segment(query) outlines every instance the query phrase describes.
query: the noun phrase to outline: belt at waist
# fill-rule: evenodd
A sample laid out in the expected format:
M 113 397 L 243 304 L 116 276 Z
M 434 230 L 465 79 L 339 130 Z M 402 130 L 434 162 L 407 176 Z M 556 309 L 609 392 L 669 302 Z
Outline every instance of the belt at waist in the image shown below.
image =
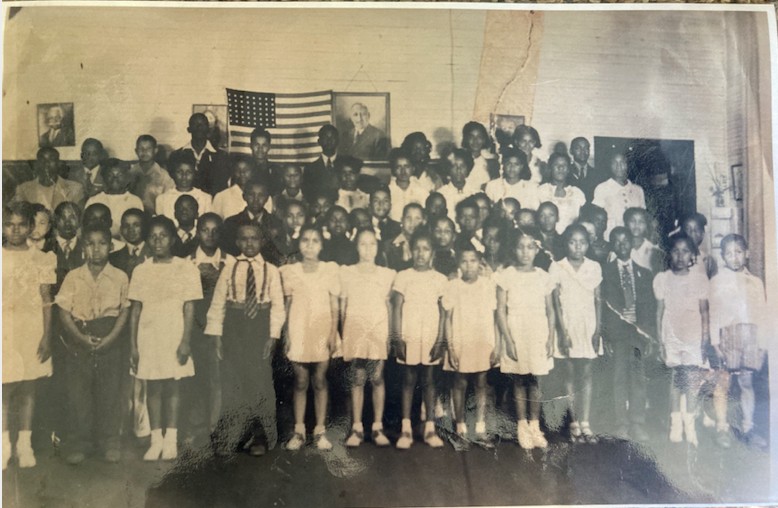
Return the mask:
M 245 310 L 246 306 L 245 302 L 237 302 L 229 301 L 225 304 L 227 309 L 234 309 Z M 268 309 L 271 307 L 271 303 L 259 303 L 257 307 L 261 310 Z

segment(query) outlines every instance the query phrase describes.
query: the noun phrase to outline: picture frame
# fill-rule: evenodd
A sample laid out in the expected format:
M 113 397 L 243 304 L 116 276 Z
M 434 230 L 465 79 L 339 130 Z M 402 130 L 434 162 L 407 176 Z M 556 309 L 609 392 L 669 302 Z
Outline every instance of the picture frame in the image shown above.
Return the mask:
M 353 156 L 366 161 L 386 161 L 391 145 L 390 93 L 375 92 L 333 92 L 332 123 L 339 130 L 340 140 L 338 153 L 342 155 Z M 361 133 L 357 127 L 356 122 L 361 124 Z
M 734 201 L 742 201 L 744 193 L 744 171 L 743 164 L 736 164 L 731 166 L 731 187 Z
M 228 117 L 227 104 L 193 104 L 192 109 L 192 113 L 204 113 L 208 119 L 210 131 L 208 139 L 215 148 L 227 151 L 229 146 Z
M 490 113 L 490 125 L 489 132 L 492 138 L 500 147 L 511 143 L 513 133 L 518 125 L 524 125 L 526 120 L 524 115 L 508 114 Z
M 62 147 L 75 146 L 76 142 L 75 136 L 74 119 L 74 103 L 70 102 L 59 102 L 37 104 L 38 147 Z

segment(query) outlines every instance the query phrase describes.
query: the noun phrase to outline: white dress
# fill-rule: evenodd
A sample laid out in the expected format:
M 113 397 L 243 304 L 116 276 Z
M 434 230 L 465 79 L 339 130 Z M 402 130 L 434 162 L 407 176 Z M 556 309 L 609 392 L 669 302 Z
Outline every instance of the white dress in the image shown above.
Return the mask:
M 502 199 L 513 198 L 519 201 L 521 208 L 526 208 L 536 210 L 540 203 L 538 192 L 538 183 L 528 180 L 520 180 L 514 184 L 510 184 L 503 178 L 499 178 L 488 182 L 486 186 L 485 191 L 490 200 L 494 203 Z
M 389 316 L 388 305 L 396 272 L 390 269 L 378 266 L 371 272 L 363 272 L 358 269 L 358 265 L 340 267 L 341 285 L 341 297 L 346 299 L 346 310 L 343 325 L 343 356 L 346 361 L 354 359 L 386 360 L 389 330 Z
M 430 352 L 434 345 L 438 335 L 440 314 L 439 307 L 439 300 L 443 295 L 448 278 L 433 269 L 421 272 L 411 268 L 399 272 L 396 276 L 393 289 L 404 297 L 404 302 L 402 308 L 402 326 L 401 335 L 406 344 L 406 361 L 397 363 L 412 365 L 438 365 L 440 361 L 430 362 Z
M 305 363 L 323 362 L 331 357 L 328 345 L 328 341 L 332 323 L 330 296 L 338 297 L 341 291 L 338 265 L 332 262 L 319 262 L 315 272 L 304 273 L 302 262 L 280 267 L 284 296 L 292 298 L 288 319 L 289 359 L 294 362 Z
M 702 366 L 703 362 L 701 349 L 702 341 L 702 320 L 699 305 L 700 300 L 707 300 L 709 296 L 709 281 L 704 273 L 690 270 L 686 275 L 677 275 L 669 269 L 656 275 L 653 282 L 654 293 L 656 298 L 664 301 L 664 311 L 660 336 L 666 352 L 666 366 L 671 367 L 682 365 Z
M 56 258 L 53 252 L 45 253 L 36 249 L 17 251 L 3 248 L 2 289 L 3 342 L 2 347 L 3 357 L 2 384 L 32 380 L 51 375 L 51 360 L 42 363 L 38 360 L 37 353 L 43 334 L 43 302 L 40 292 L 40 285 L 52 285 L 56 283 Z
M 558 209 L 558 221 L 556 227 L 558 233 L 563 233 L 567 227 L 575 222 L 579 215 L 580 208 L 586 203 L 586 197 L 579 188 L 569 185 L 564 188 L 565 196 L 560 197 L 555 195 L 556 191 L 556 185 L 551 183 L 547 183 L 539 186 L 538 191 L 538 198 L 541 203 L 548 201 L 554 203 Z
M 566 357 L 559 350 L 559 340 L 555 341 L 555 358 L 578 358 L 591 359 L 596 358 L 602 351 L 595 351 L 591 340 L 596 328 L 596 312 L 594 298 L 594 291 L 600 284 L 602 280 L 601 265 L 587 257 L 577 271 L 573 267 L 566 257 L 558 262 L 553 263 L 549 269 L 549 273 L 554 283 L 559 289 L 559 297 L 562 310 L 564 325 L 572 341 L 572 345 Z
M 447 311 L 453 311 L 452 322 L 452 335 L 449 339 L 449 348 L 453 348 L 459 360 L 459 368 L 455 370 L 448 360 L 444 361 L 444 370 L 466 373 L 485 372 L 491 368 L 490 357 L 495 348 L 496 340 L 496 330 L 494 314 L 496 307 L 496 283 L 489 277 L 480 277 L 473 283 L 468 283 L 461 279 L 448 280 L 442 300 L 442 306 Z
M 546 298 L 555 288 L 550 274 L 536 267 L 532 272 L 519 271 L 514 267 L 509 267 L 496 273 L 497 284 L 506 294 L 508 328 L 516 344 L 517 361 L 510 359 L 504 351 L 500 359 L 500 372 L 511 374 L 520 374 L 547 375 L 554 365 L 554 359 L 548 357 L 546 347 L 549 334 L 546 306 Z
M 139 358 L 136 378 L 146 380 L 178 379 L 195 375 L 191 356 L 183 366 L 178 363 L 177 352 L 184 332 L 184 318 L 183 307 L 186 302 L 200 300 L 203 296 L 199 270 L 188 260 L 173 257 L 170 263 L 156 263 L 150 258 L 135 268 L 130 284 L 128 298 L 143 305 L 138 326 L 138 346 Z

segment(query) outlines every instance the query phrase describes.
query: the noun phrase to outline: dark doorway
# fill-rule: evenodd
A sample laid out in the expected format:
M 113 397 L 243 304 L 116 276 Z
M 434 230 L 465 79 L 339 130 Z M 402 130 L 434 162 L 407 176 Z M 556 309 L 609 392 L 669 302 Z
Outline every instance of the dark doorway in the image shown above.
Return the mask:
M 595 167 L 604 172 L 608 172 L 611 157 L 616 153 L 622 153 L 626 155 L 629 167 L 629 180 L 643 187 L 645 195 L 647 208 L 656 221 L 657 240 L 662 244 L 669 233 L 675 229 L 675 221 L 683 215 L 696 211 L 696 186 L 695 175 L 694 142 L 690 140 L 668 140 L 612 137 L 594 137 Z

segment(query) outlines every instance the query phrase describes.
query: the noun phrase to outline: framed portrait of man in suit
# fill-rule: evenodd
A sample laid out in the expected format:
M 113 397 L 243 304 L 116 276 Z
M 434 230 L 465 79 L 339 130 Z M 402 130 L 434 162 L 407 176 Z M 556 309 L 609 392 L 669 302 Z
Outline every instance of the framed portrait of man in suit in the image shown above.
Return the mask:
M 194 104 L 192 108 L 192 113 L 202 113 L 207 117 L 209 125 L 209 132 L 208 139 L 215 148 L 228 151 L 227 106 L 223 104 L 219 105 L 209 104 Z
M 499 146 L 508 146 L 512 141 L 512 137 L 515 130 L 519 125 L 525 125 L 525 117 L 522 115 L 504 114 L 492 113 L 490 116 L 490 134 Z
M 39 147 L 52 147 L 75 146 L 74 111 L 74 103 L 47 103 L 37 105 L 37 118 L 39 143 Z
M 350 155 L 366 161 L 386 160 L 391 145 L 390 134 L 390 93 L 381 93 L 333 92 L 333 123 L 338 129 L 340 138 L 338 152 L 342 155 Z

